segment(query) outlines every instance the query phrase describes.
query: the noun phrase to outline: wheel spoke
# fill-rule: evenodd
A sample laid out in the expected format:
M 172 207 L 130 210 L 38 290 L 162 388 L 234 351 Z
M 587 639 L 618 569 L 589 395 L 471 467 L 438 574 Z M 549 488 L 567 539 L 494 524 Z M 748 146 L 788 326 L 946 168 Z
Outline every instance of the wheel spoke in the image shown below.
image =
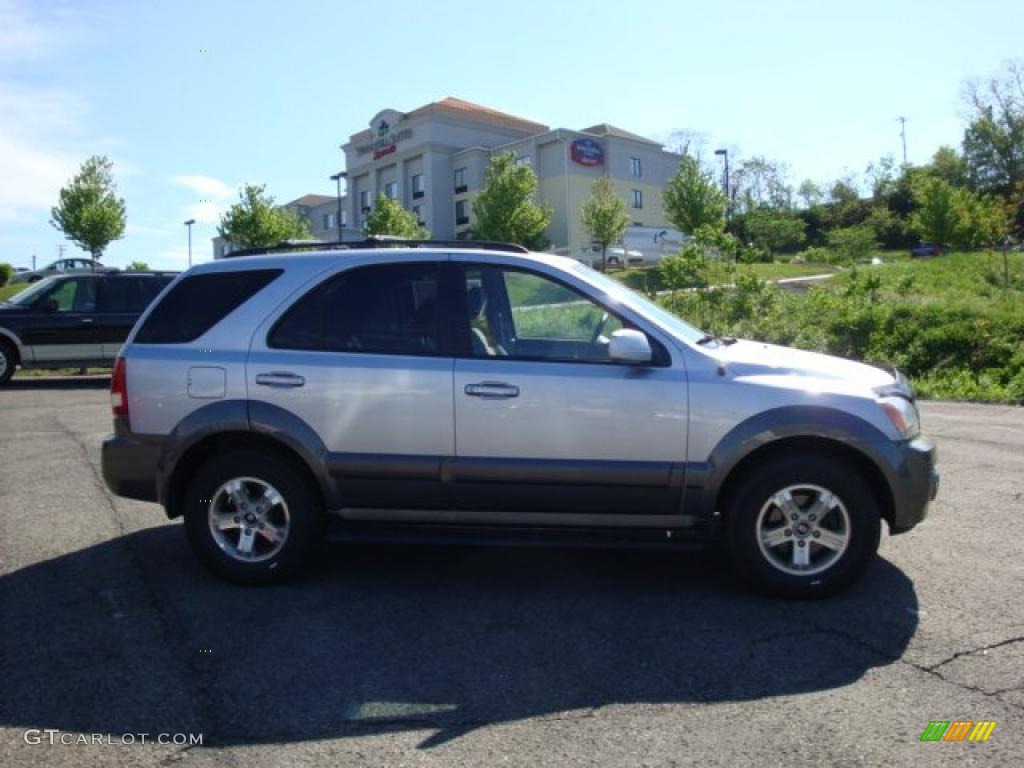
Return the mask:
M 788 520 L 794 514 L 799 514 L 800 510 L 788 488 L 775 494 L 773 498 L 774 503 L 785 516 Z
M 794 543 L 792 551 L 792 562 L 793 566 L 801 568 L 807 567 L 810 563 L 809 556 L 809 547 L 805 545 L 801 547 Z
M 835 496 L 827 491 L 822 491 L 814 503 L 807 511 L 809 515 L 814 515 L 819 524 L 829 513 L 836 504 L 837 500 Z
M 251 528 L 246 528 L 241 531 L 237 547 L 237 550 L 240 554 L 248 556 L 252 553 L 254 542 L 255 544 L 255 531 Z
M 762 531 L 761 538 L 766 547 L 773 548 L 792 540 L 792 536 L 786 536 L 785 532 L 787 529 L 786 524 L 763 532 Z
M 845 543 L 846 539 L 844 535 L 831 531 L 827 529 L 821 528 L 818 536 L 813 540 L 817 543 L 830 550 L 838 551 L 842 549 Z
M 222 512 L 214 513 L 214 525 L 218 530 L 223 531 L 236 529 L 241 527 L 240 523 L 235 521 L 234 514 Z
M 264 514 L 275 507 L 282 503 L 283 499 L 277 491 L 268 487 L 256 502 L 256 506 L 259 514 Z
M 286 530 L 284 526 L 277 526 L 267 523 L 263 527 L 256 532 L 267 540 L 271 545 L 275 546 L 282 542 L 285 536 Z
M 235 479 L 225 485 L 224 489 L 234 503 L 235 507 L 240 510 L 242 508 L 242 504 L 248 501 L 241 479 Z

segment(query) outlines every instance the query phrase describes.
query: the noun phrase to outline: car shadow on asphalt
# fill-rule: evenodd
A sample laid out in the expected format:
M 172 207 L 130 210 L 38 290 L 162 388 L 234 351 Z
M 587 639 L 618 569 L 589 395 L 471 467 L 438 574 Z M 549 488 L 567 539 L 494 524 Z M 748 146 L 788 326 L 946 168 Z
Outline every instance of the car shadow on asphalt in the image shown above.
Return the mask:
M 3 696 L 0 702 L 0 724 L 20 728 L 53 728 L 75 733 L 204 733 L 204 746 L 283 743 L 410 730 L 431 732 L 419 746 L 428 748 L 490 724 L 540 717 L 585 717 L 596 708 L 633 703 L 713 703 L 795 695 L 849 686 L 870 670 L 898 660 L 916 630 L 917 600 L 912 583 L 898 567 L 879 558 L 856 587 L 830 600 L 790 603 L 749 594 L 711 555 L 643 552 L 347 545 L 331 545 L 324 560 L 299 581 L 277 588 L 242 588 L 220 582 L 195 564 L 178 523 L 154 527 L 9 573 L 0 579 Z

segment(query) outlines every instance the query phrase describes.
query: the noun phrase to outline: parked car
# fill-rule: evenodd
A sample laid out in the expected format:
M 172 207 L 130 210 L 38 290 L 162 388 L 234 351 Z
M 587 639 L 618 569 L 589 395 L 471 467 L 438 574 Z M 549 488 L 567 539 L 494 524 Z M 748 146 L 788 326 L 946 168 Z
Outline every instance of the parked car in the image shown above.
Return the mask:
M 109 272 L 49 277 L 34 283 L 0 304 L 0 384 L 6 383 L 18 368 L 99 367 L 112 365 L 120 347 L 143 310 L 174 277 L 174 273 L 150 272 Z
M 943 246 L 929 243 L 922 243 L 911 248 L 910 253 L 912 257 L 940 256 L 943 252 Z
M 46 277 L 65 274 L 89 273 L 111 271 L 112 268 L 106 267 L 96 260 L 81 258 L 70 258 L 58 260 L 38 270 L 26 270 L 20 271 L 12 278 L 11 283 L 30 283 L 38 281 Z
M 712 337 L 576 260 L 505 245 L 459 242 L 380 243 L 369 241 L 318 252 L 247 253 L 195 267 L 177 279 L 140 319 L 117 359 L 111 386 L 114 433 L 103 442 L 102 467 L 107 486 L 117 495 L 162 503 L 169 518 L 181 518 L 198 560 L 225 579 L 244 583 L 275 583 L 306 565 L 325 531 L 348 540 L 482 540 L 697 548 L 722 539 L 750 584 L 774 594 L 802 597 L 832 594 L 856 580 L 875 556 L 883 519 L 892 534 L 908 531 L 923 519 L 938 486 L 934 443 L 921 435 L 913 391 L 897 373 L 851 361 L 749 341 Z

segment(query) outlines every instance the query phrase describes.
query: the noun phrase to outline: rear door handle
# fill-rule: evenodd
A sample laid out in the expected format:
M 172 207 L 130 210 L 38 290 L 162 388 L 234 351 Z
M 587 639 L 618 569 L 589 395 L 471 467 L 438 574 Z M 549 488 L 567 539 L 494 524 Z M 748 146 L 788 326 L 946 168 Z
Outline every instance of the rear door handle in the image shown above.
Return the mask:
M 520 393 L 519 387 L 502 382 L 485 381 L 480 383 L 466 385 L 464 389 L 466 395 L 476 397 L 480 397 L 486 399 L 505 399 L 518 397 Z
M 299 375 L 289 372 L 269 372 L 256 375 L 255 380 L 258 385 L 266 386 L 274 388 L 291 388 L 300 387 L 305 384 L 305 378 Z

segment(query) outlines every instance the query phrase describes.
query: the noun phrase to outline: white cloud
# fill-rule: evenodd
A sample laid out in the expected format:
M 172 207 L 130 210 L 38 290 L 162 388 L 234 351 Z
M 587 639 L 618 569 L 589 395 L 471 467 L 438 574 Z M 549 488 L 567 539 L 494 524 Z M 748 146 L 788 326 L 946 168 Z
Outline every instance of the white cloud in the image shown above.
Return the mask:
M 126 235 L 149 236 L 166 236 L 171 234 L 169 230 L 162 228 L 128 223 L 126 226 Z
M 205 199 L 223 200 L 233 196 L 234 190 L 228 185 L 219 179 L 202 175 L 177 175 L 170 178 L 172 183 L 188 188 L 197 194 L 200 198 Z
M 0 81 L 0 166 L 3 170 L 3 182 L 0 186 L 0 220 L 14 220 L 26 213 L 48 210 L 56 201 L 59 189 L 75 172 L 80 159 L 59 148 L 77 129 L 86 110 L 84 103 L 72 94 L 22 86 Z

